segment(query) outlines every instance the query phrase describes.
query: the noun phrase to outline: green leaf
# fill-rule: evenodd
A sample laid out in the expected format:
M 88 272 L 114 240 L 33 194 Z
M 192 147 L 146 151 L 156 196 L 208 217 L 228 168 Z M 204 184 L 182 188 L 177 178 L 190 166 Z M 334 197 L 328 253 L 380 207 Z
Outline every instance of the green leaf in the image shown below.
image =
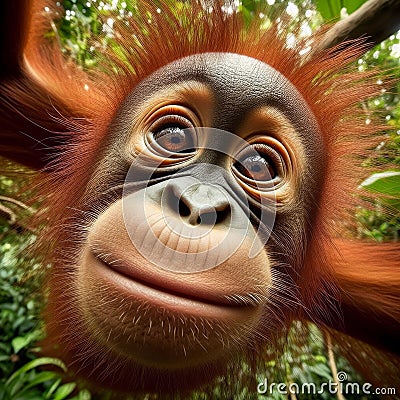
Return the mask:
M 339 18 L 341 13 L 341 8 L 346 8 L 348 14 L 352 13 L 359 8 L 359 7 L 368 0 L 317 0 L 316 3 L 317 10 L 318 10 L 325 21 L 330 21 Z
M 330 21 L 339 17 L 342 6 L 342 2 L 339 0 L 317 0 L 316 5 L 317 9 L 325 21 Z
M 12 381 L 15 381 L 18 377 L 22 375 L 28 371 L 37 367 L 45 365 L 52 365 L 57 366 L 63 370 L 65 373 L 67 369 L 64 363 L 60 360 L 55 358 L 47 357 L 42 357 L 29 362 L 13 373 L 6 382 L 7 386 L 12 384 Z
M 14 338 L 11 343 L 15 354 L 16 354 L 22 349 L 38 339 L 41 335 L 41 333 L 39 330 L 35 330 L 31 332 L 29 332 L 23 336 L 19 336 Z
M 50 399 L 51 397 L 51 396 L 59 386 L 61 384 L 62 380 L 63 379 L 59 378 L 52 384 L 46 392 L 45 395 L 45 399 Z
M 28 335 L 16 337 L 11 341 L 14 353 L 17 354 L 20 350 L 28 345 L 31 341 L 30 335 L 28 333 Z
M 372 175 L 361 183 L 361 187 L 363 187 L 369 191 L 384 194 L 390 196 L 400 196 L 400 171 L 385 171 L 387 172 L 377 173 Z
M 348 14 L 350 14 L 354 12 L 356 10 L 363 4 L 368 0 L 344 0 L 343 3 L 344 6 L 347 10 Z
M 330 369 L 327 365 L 320 363 L 312 366 L 310 366 L 308 367 L 309 371 L 310 371 L 321 377 L 327 379 L 325 380 L 329 380 L 333 378 L 332 377 Z
M 52 380 L 58 377 L 56 373 L 51 371 L 44 371 L 34 375 L 36 376 L 32 379 L 28 381 L 30 382 L 25 385 L 24 385 L 23 389 L 14 396 L 18 395 L 19 396 L 26 395 L 26 394 L 31 388 L 39 385 L 43 383 L 44 382 Z
M 54 398 L 54 400 L 61 400 L 65 399 L 68 395 L 72 393 L 76 386 L 76 384 L 74 383 L 68 383 L 59 387 L 56 392 Z
M 26 346 L 29 342 L 26 338 L 27 337 L 17 337 L 12 340 L 12 344 L 13 350 L 15 354 L 19 352 L 22 348 Z
M 71 398 L 69 399 L 72 400 L 91 400 L 91 396 L 90 392 L 86 389 L 82 389 L 78 394 L 78 395 Z
M 41 395 L 36 392 L 38 391 L 34 391 L 34 392 L 27 393 L 27 394 L 23 396 L 13 397 L 12 400 L 43 400 Z

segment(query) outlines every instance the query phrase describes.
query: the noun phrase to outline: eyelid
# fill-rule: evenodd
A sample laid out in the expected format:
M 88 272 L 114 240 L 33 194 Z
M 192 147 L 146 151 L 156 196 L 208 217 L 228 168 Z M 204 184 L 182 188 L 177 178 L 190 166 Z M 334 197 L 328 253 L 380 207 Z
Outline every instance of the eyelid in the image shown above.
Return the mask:
M 168 126 L 169 125 L 178 126 L 182 127 L 182 129 L 190 128 L 194 127 L 193 123 L 187 118 L 184 117 L 180 115 L 168 115 L 161 117 L 156 120 L 150 125 L 149 130 L 149 131 L 154 133 L 159 130 L 162 130 L 159 128 L 164 128 Z
M 274 148 L 263 143 L 254 143 L 256 144 L 251 144 L 240 152 L 237 157 L 239 161 L 244 159 L 249 156 L 258 154 L 262 157 L 263 155 L 268 156 L 264 158 L 269 158 L 275 163 L 282 167 L 284 163 L 281 156 L 279 152 L 274 149 Z M 250 154 L 246 154 L 246 152 L 249 153 Z
M 201 126 L 199 118 L 195 111 L 190 108 L 184 104 L 167 104 L 169 105 L 164 105 L 156 109 L 151 110 L 146 116 L 143 120 L 143 125 L 149 129 L 160 120 L 164 118 L 169 118 L 173 117 L 182 118 L 190 123 L 190 126 Z

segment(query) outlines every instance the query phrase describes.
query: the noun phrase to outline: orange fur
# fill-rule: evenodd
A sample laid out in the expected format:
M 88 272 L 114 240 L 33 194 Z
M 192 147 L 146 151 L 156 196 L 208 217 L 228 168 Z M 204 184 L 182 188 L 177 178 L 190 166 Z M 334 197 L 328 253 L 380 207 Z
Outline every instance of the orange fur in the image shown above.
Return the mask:
M 400 280 L 400 253 L 398 243 L 386 243 L 382 244 L 345 240 L 341 240 L 334 243 L 337 249 L 336 263 L 334 265 L 335 276 L 346 300 L 352 301 L 355 306 L 368 312 L 382 316 L 382 324 L 384 324 L 385 318 L 390 317 L 400 322 L 400 298 L 399 294 Z M 332 254 L 333 259 L 336 256 Z

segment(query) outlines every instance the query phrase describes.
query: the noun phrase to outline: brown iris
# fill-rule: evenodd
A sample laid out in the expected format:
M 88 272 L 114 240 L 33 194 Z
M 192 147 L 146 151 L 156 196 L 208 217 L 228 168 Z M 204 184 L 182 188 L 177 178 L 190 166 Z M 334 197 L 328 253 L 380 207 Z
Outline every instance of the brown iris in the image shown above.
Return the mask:
M 257 154 L 259 155 L 251 155 L 243 159 L 239 162 L 235 163 L 235 167 L 241 174 L 250 179 L 261 182 L 270 180 L 274 179 L 278 175 L 273 164 L 266 156 Z
M 256 143 L 250 145 L 239 154 L 236 161 L 233 165 L 235 171 L 244 179 L 249 183 L 254 182 L 265 182 L 274 181 L 282 177 L 283 162 L 281 156 L 275 149 L 264 143 Z
M 170 126 L 164 128 L 157 132 L 153 133 L 154 140 L 158 143 L 157 144 L 167 151 L 175 153 L 181 153 L 192 152 L 194 146 L 193 139 L 192 135 L 189 130 L 176 126 Z

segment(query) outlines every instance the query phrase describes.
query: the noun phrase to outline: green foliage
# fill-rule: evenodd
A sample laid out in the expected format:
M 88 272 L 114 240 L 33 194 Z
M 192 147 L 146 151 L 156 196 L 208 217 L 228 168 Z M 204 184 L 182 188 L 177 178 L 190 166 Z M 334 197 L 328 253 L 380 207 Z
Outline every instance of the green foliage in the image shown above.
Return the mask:
M 91 400 L 91 393 L 86 389 L 80 390 L 75 382 L 63 383 L 60 375 L 58 372 L 42 370 L 42 368 L 57 367 L 61 369 L 65 372 L 67 367 L 59 360 L 54 358 L 42 357 L 29 362 L 24 365 L 12 374 L 6 381 L 0 379 L 0 400 Z
M 0 339 L 0 371 L 6 376 L 13 372 L 15 368 L 25 361 L 32 359 L 32 344 L 41 337 L 41 330 L 39 324 L 38 312 L 40 305 L 37 282 L 33 279 L 23 284 L 23 279 L 25 272 L 25 266 L 33 272 L 39 268 L 30 256 L 23 255 L 33 238 L 28 235 L 22 235 L 6 226 L 0 226 Z
M 24 365 L 16 371 L 4 382 L 0 382 L 0 400 L 62 400 L 66 399 L 73 400 L 90 400 L 91 396 L 87 390 L 82 390 L 72 397 L 71 396 L 77 387 L 76 383 L 63 383 L 57 372 L 49 371 L 41 371 L 40 367 L 57 367 L 66 373 L 66 366 L 59 360 L 54 358 L 42 357 L 29 362 Z
M 329 361 L 327 343 L 327 339 L 317 327 L 310 323 L 307 326 L 299 322 L 295 322 L 288 333 L 286 350 L 281 358 L 277 358 L 272 355 L 270 361 L 266 362 L 264 371 L 257 376 L 257 382 L 266 382 L 268 385 L 268 394 L 258 394 L 258 400 L 266 399 L 283 400 L 290 398 L 289 393 L 290 387 L 298 391 L 297 399 L 306 400 L 331 400 L 337 397 L 327 390 L 321 390 L 321 394 L 316 392 L 331 382 L 335 381 Z M 362 385 L 363 381 L 344 358 L 339 356 L 333 356 L 333 361 L 338 371 L 345 372 L 347 382 Z M 346 394 L 346 400 L 359 400 L 359 395 Z M 280 393 L 277 384 L 284 383 L 287 394 Z M 333 348 L 334 354 L 340 354 L 340 349 Z M 269 392 L 272 385 L 272 393 Z
M 400 198 L 400 171 L 386 171 L 388 172 L 378 173 L 374 174 L 362 183 L 361 185 L 369 190 L 373 192 L 380 193 L 388 196 L 392 196 L 396 198 Z
M 337 19 L 341 16 L 341 10 L 346 9 L 347 14 L 350 14 L 359 8 L 359 7 L 368 0 L 316 0 L 317 9 L 325 21 L 331 21 Z
M 356 212 L 357 222 L 358 220 L 357 231 L 358 238 L 367 238 L 381 242 L 389 240 L 398 241 L 400 234 L 400 222 L 399 213 L 396 214 L 388 218 L 388 211 L 382 203 L 375 201 L 372 209 L 361 209 Z
M 400 113 L 400 34 L 398 33 L 378 45 L 366 54 L 363 58 L 358 61 L 358 68 L 362 71 L 378 67 L 382 70 L 377 83 L 382 86 L 381 95 L 369 101 L 362 105 L 365 115 L 365 122 L 369 124 L 372 119 L 380 119 L 388 128 L 383 140 L 375 149 L 371 149 L 371 154 L 364 164 L 369 167 L 384 166 L 387 170 L 373 175 L 360 184 L 361 186 L 371 192 L 370 208 L 358 210 L 356 215 L 358 220 L 357 233 L 358 237 L 374 239 L 382 242 L 387 240 L 398 241 L 400 233 Z
M 131 16 L 137 12 L 135 0 L 121 0 L 100 2 L 85 0 L 63 0 L 60 9 L 61 14 L 65 9 L 65 15 L 54 28 L 55 30 L 50 35 L 55 36 L 59 39 L 66 55 L 71 57 L 82 66 L 86 68 L 92 68 L 98 63 L 107 47 L 112 45 L 114 18 L 123 19 Z M 112 11 L 112 17 L 109 15 Z
M 361 209 L 357 211 L 358 225 L 358 236 L 363 237 L 368 237 L 374 240 L 381 242 L 388 240 L 398 241 L 400 232 L 400 171 L 385 171 L 387 172 L 373 174 L 360 185 L 372 193 L 378 194 L 383 196 L 373 200 L 373 209 Z
M 43 268 L 30 253 L 29 249 L 35 240 L 34 234 L 23 230 L 23 226 L 16 224 L 10 227 L 5 220 L 0 220 L 0 400 L 85 400 L 90 399 L 90 393 L 84 390 L 78 391 L 76 383 L 69 383 L 63 384 L 58 371 L 45 371 L 41 368 L 51 366 L 66 370 L 64 365 L 60 360 L 49 358 L 38 358 L 38 352 L 37 341 L 43 338 L 43 328 L 40 316 L 44 294 L 42 290 L 43 280 Z M 23 185 L 23 180 L 16 180 L 0 176 L 0 195 L 7 196 L 15 196 Z

